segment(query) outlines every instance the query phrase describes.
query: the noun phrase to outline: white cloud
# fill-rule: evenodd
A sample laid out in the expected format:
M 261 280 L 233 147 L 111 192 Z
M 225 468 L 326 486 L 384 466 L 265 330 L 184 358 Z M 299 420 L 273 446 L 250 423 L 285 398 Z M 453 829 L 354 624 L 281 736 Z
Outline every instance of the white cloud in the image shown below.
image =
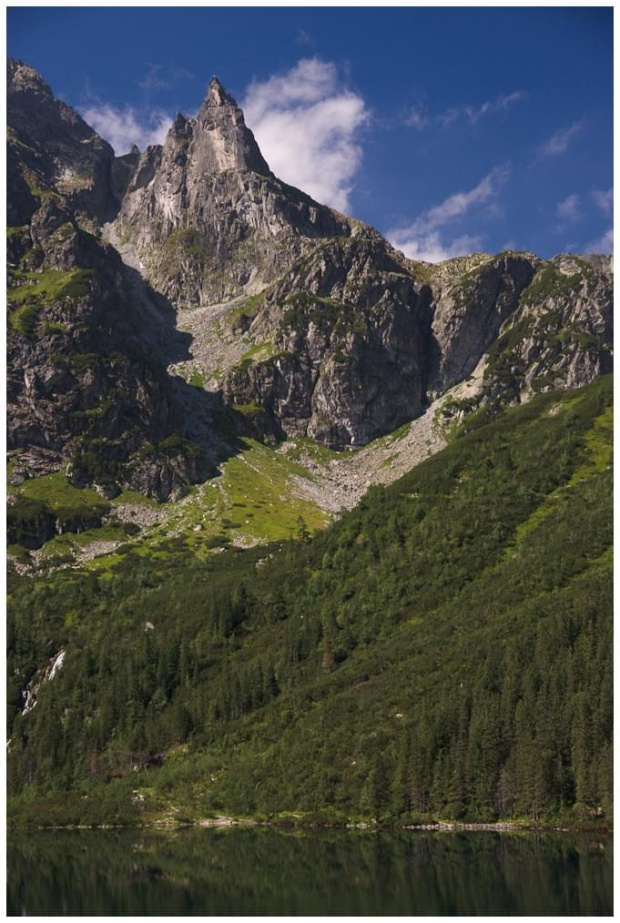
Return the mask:
M 332 63 L 313 58 L 300 60 L 291 70 L 262 82 L 256 81 L 249 86 L 242 104 L 248 126 L 252 129 L 262 152 L 274 173 L 286 182 L 303 190 L 317 200 L 343 211 L 348 209 L 355 175 L 362 162 L 362 150 L 359 139 L 360 129 L 369 122 L 370 114 L 362 97 L 344 88 L 341 84 L 336 66 Z
M 556 210 L 557 217 L 561 219 L 560 229 L 564 229 L 566 225 L 576 223 L 580 217 L 580 197 L 576 194 L 571 194 L 558 204 Z
M 589 242 L 584 249 L 584 252 L 588 253 L 609 254 L 613 253 L 613 229 L 611 226 L 601 237 Z
M 142 152 L 148 145 L 162 144 L 172 123 L 172 116 L 160 109 L 140 111 L 130 106 L 116 107 L 111 104 L 96 102 L 81 110 L 81 115 L 90 126 L 112 145 L 117 156 L 128 152 L 132 144 L 136 144 Z
M 492 100 L 485 102 L 478 106 L 470 105 L 449 108 L 443 112 L 433 116 L 429 115 L 424 104 L 419 103 L 406 109 L 403 118 L 405 124 L 414 128 L 419 131 L 425 130 L 434 124 L 438 124 L 444 127 L 448 127 L 462 118 L 466 119 L 471 125 L 475 125 L 484 117 L 491 114 L 507 111 L 512 104 L 525 98 L 525 91 L 518 90 L 506 95 L 501 95 Z
M 550 157 L 559 155 L 565 153 L 573 137 L 583 129 L 583 122 L 576 122 L 564 129 L 559 129 L 546 141 L 538 147 L 538 153 L 539 157 Z
M 491 114 L 499 112 L 504 112 L 514 103 L 523 99 L 526 95 L 524 91 L 519 90 L 506 95 L 501 95 L 492 100 L 486 101 L 479 106 L 467 105 L 460 107 L 450 108 L 443 113 L 437 116 L 437 120 L 446 127 L 461 118 L 466 118 L 473 126 L 485 116 Z
M 479 235 L 461 235 L 449 241 L 444 240 L 439 232 L 436 231 L 405 239 L 401 242 L 393 238 L 391 242 L 410 259 L 434 263 L 439 262 L 458 256 L 469 254 L 481 250 L 483 237 Z
M 613 207 L 613 189 L 611 188 L 608 190 L 592 190 L 592 198 L 595 203 L 604 213 L 609 214 Z
M 460 234 L 450 233 L 447 240 L 445 227 L 462 218 L 471 210 L 486 206 L 487 213 L 497 211 L 497 195 L 509 172 L 509 167 L 504 165 L 495 168 L 488 174 L 471 190 L 453 194 L 438 205 L 422 213 L 409 225 L 388 231 L 386 235 L 393 245 L 404 252 L 409 258 L 434 262 L 471 252 L 481 247 L 483 239 L 482 235 Z

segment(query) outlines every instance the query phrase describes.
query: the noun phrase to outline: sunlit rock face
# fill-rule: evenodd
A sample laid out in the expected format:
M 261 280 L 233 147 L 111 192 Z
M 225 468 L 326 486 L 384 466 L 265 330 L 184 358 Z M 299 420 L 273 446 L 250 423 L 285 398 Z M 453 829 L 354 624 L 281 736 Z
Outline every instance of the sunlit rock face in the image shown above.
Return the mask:
M 330 236 L 347 236 L 350 232 L 349 221 L 274 178 L 234 100 L 214 77 L 196 119 L 177 115 L 163 146 L 150 147 L 142 154 L 123 200 L 115 228 L 120 238 L 130 239 L 148 280 L 173 301 L 193 304 L 215 302 L 247 292 L 257 291 L 272 280 L 303 252 L 309 240 Z
M 555 387 L 580 387 L 611 368 L 613 272 L 608 258 L 563 255 L 546 262 L 530 253 L 473 254 L 434 265 L 408 260 L 371 227 L 336 212 L 277 179 L 270 170 L 236 102 L 214 77 L 196 118 L 177 115 L 163 144 L 114 158 L 113 150 L 24 63 L 9 63 L 9 220 L 8 259 L 10 271 L 9 432 L 11 450 L 26 452 L 34 466 L 58 468 L 69 459 L 75 480 L 86 484 L 107 470 L 109 477 L 163 499 L 211 472 L 218 442 L 209 410 L 222 401 L 234 409 L 240 430 L 270 440 L 302 435 L 338 449 L 359 447 L 419 415 L 437 397 L 462 386 L 467 399 L 457 406 L 460 414 L 485 404 L 503 406 Z M 215 384 L 210 395 L 189 387 L 184 362 L 201 372 L 200 357 Z M 200 443 L 199 453 L 182 443 L 188 434 Z M 204 320 L 193 325 L 190 314 L 198 307 Z M 31 307 L 25 285 L 37 286 Z M 175 444 L 174 455 L 157 447 Z

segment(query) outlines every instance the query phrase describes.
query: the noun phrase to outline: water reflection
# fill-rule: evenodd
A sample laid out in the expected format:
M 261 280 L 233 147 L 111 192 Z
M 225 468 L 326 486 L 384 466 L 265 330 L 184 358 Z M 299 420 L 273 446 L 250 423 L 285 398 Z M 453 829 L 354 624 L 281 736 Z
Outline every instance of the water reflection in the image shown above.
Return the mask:
M 8 915 L 401 915 L 608 915 L 612 913 L 612 839 L 592 836 L 479 833 L 379 833 L 344 831 L 289 832 L 265 828 L 235 828 L 214 830 L 184 830 L 173 833 L 122 831 L 60 831 L 11 834 L 8 851 Z

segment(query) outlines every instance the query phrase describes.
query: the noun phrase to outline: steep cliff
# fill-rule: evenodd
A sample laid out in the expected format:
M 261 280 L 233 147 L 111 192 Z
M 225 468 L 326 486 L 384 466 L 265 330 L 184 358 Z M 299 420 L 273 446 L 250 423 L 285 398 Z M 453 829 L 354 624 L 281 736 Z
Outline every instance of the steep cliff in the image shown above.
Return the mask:
M 146 278 L 156 288 L 176 303 L 199 304 L 220 302 L 245 292 L 256 292 L 276 278 L 303 250 L 307 240 L 350 233 L 349 221 L 315 202 L 301 192 L 280 182 L 270 171 L 234 100 L 214 77 L 196 119 L 177 114 L 163 146 L 149 147 L 141 156 L 122 203 L 114 229 L 119 237 L 130 242 Z
M 250 300 L 252 318 L 236 307 L 232 323 L 247 332 L 251 346 L 224 378 L 225 399 L 242 406 L 260 427 L 295 435 L 307 435 L 335 448 L 364 444 L 420 414 L 433 401 L 462 382 L 466 399 L 456 403 L 460 413 L 485 403 L 497 406 L 523 401 L 537 391 L 582 386 L 611 369 L 613 279 L 610 259 L 561 256 L 545 262 L 528 253 L 507 252 L 494 257 L 480 254 L 433 265 L 408 262 L 370 229 L 358 228 L 348 240 L 323 242 L 260 298 Z
M 53 98 L 48 87 L 31 68 L 13 61 L 9 66 L 9 147 L 13 173 L 9 177 L 9 219 L 21 222 L 8 228 L 8 445 L 14 467 L 23 476 L 65 469 L 74 484 L 95 483 L 111 495 L 126 485 L 161 499 L 206 475 L 211 462 L 203 450 L 184 439 L 184 422 L 171 380 L 162 364 L 146 349 L 135 301 L 126 283 L 123 264 L 115 250 L 101 242 L 96 226 L 115 207 L 112 180 L 113 151 L 69 107 Z
M 232 408 L 239 430 L 269 441 L 304 436 L 335 449 L 362 446 L 419 415 L 445 392 L 454 391 L 445 419 L 460 416 L 484 404 L 500 407 L 555 387 L 580 387 L 611 368 L 612 316 L 612 265 L 606 258 L 562 256 L 546 262 L 529 253 L 476 254 L 434 265 L 409 261 L 369 226 L 341 215 L 278 180 L 269 169 L 235 101 L 214 77 L 195 119 L 177 115 L 164 143 L 118 157 L 26 64 L 9 64 L 9 429 L 11 450 L 27 459 L 32 473 L 69 463 L 75 483 L 110 481 L 110 490 L 130 485 L 162 499 L 207 474 L 222 448 L 217 422 L 222 400 Z

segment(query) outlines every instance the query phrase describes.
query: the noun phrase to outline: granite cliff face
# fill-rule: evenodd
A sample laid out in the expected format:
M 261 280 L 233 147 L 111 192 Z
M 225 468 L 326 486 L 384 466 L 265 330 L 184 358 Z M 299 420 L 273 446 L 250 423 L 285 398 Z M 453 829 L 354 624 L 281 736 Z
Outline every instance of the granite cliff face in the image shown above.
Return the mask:
M 327 242 L 252 303 L 253 318 L 235 313 L 236 326 L 245 323 L 252 347 L 224 377 L 224 393 L 228 401 L 252 410 L 258 425 L 293 436 L 307 435 L 333 447 L 362 445 L 417 415 L 441 395 L 463 383 L 465 401 L 460 410 L 472 410 L 484 403 L 499 407 L 525 399 L 537 391 L 583 385 L 611 369 L 613 279 L 610 258 L 561 256 L 545 262 L 528 253 L 504 253 L 495 257 L 479 254 L 433 266 L 410 263 L 369 231 L 358 230 L 346 241 Z
M 27 223 L 37 211 L 42 198 L 55 194 L 62 197 L 68 208 L 85 223 L 95 226 L 114 215 L 118 207 L 112 180 L 113 148 L 91 129 L 73 109 L 53 96 L 51 89 L 34 69 L 21 62 L 9 60 L 7 78 L 7 110 L 8 226 L 18 226 Z
M 421 412 L 424 406 L 425 351 L 431 315 L 430 290 L 408 272 L 404 260 L 371 228 L 354 226 L 350 237 L 323 241 L 300 260 L 254 303 L 256 313 L 253 319 L 242 313 L 234 320 L 238 327 L 246 324 L 250 339 L 261 346 L 265 358 L 243 360 L 224 377 L 224 394 L 231 403 L 258 405 L 270 419 L 273 431 L 296 436 L 308 436 L 331 447 L 360 446 Z
M 234 100 L 214 77 L 196 119 L 177 115 L 164 144 L 118 157 L 68 106 L 56 100 L 40 75 L 22 63 L 9 63 L 9 435 L 14 458 L 31 474 L 67 465 L 75 484 L 106 482 L 109 491 L 130 485 L 162 499 L 206 476 L 221 449 L 213 408 L 229 405 L 240 430 L 270 441 L 302 435 L 334 448 L 358 447 L 414 418 L 447 390 L 455 391 L 448 414 L 462 414 L 485 403 L 500 407 L 554 387 L 580 387 L 611 368 L 612 316 L 612 262 L 607 258 L 562 256 L 546 262 L 529 253 L 476 254 L 433 265 L 408 261 L 373 229 L 317 203 L 273 176 Z
M 166 367 L 146 349 L 135 301 L 127 285 L 123 264 L 115 250 L 102 242 L 97 226 L 119 206 L 114 197 L 113 152 L 68 106 L 55 100 L 46 84 L 31 68 L 14 61 L 9 64 L 9 222 L 8 245 L 8 445 L 15 479 L 64 469 L 75 486 L 93 483 L 112 496 L 124 485 L 162 499 L 205 476 L 211 461 L 202 449 L 184 440 L 184 422 Z
M 257 292 L 280 275 L 303 250 L 307 240 L 350 233 L 348 221 L 276 179 L 270 171 L 235 102 L 214 77 L 196 119 L 177 115 L 163 146 L 150 147 L 142 154 L 125 194 L 115 226 L 117 237 L 131 243 L 142 271 L 151 284 L 177 304 L 209 304 L 229 299 L 245 292 Z

